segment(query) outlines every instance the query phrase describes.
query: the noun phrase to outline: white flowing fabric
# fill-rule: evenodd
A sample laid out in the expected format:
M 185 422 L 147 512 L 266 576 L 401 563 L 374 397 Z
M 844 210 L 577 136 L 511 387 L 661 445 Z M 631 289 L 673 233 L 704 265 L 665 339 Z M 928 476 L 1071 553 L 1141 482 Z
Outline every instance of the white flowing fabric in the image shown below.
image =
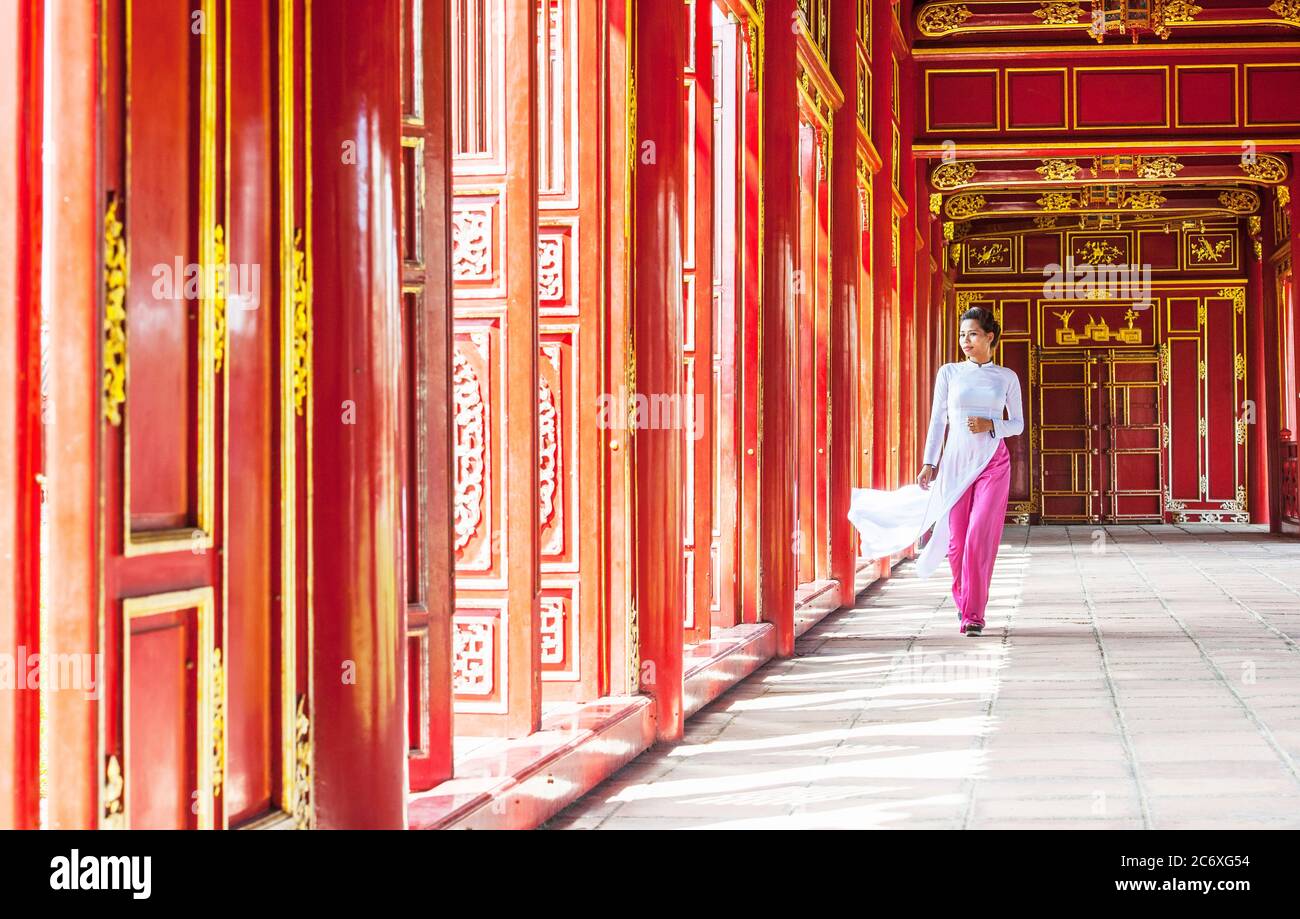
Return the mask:
M 989 463 L 1001 439 L 1023 432 L 1022 397 L 1016 372 L 989 362 L 981 365 L 969 360 L 942 365 L 936 378 L 933 405 L 923 462 L 939 467 L 928 491 L 914 484 L 891 491 L 853 488 L 849 518 L 862 536 L 862 558 L 883 558 L 913 545 L 933 525 L 934 532 L 915 564 L 920 577 L 929 577 L 946 554 L 949 537 L 948 511 Z M 994 431 L 971 434 L 965 421 L 971 416 L 992 419 Z

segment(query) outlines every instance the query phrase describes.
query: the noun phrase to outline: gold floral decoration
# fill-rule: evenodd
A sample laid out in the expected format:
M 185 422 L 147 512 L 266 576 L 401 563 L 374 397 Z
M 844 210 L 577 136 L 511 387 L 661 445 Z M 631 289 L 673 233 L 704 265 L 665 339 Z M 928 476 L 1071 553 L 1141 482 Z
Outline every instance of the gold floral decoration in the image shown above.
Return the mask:
M 1290 194 L 1289 189 L 1285 186 L 1278 186 L 1275 191 L 1277 202 L 1279 207 L 1285 207 L 1289 205 L 1290 201 Z
M 205 296 L 211 299 L 213 306 L 213 372 L 219 374 L 222 370 L 227 337 L 226 330 L 226 310 L 227 300 L 226 277 L 226 249 L 223 226 L 218 223 L 213 232 L 212 266 L 213 268 L 211 289 L 205 290 Z M 208 285 L 205 277 L 205 287 Z
M 932 193 L 929 197 L 929 210 L 932 215 L 937 216 L 940 214 L 942 205 L 942 195 L 939 193 Z
M 1082 167 L 1073 159 L 1045 159 L 1035 171 L 1047 181 L 1067 181 L 1075 179 Z
M 1267 8 L 1281 19 L 1294 25 L 1300 26 L 1300 0 L 1276 0 Z
M 1250 235 L 1255 236 L 1260 235 L 1262 228 L 1262 217 L 1259 215 L 1253 215 L 1247 218 L 1248 230 Z
M 303 230 L 297 227 L 294 234 L 293 269 L 293 284 L 291 295 L 293 310 L 292 370 L 294 399 L 296 411 L 299 416 L 304 415 L 310 377 L 310 333 L 309 300 L 305 252 L 303 248 Z
M 977 172 L 976 164 L 972 162 L 951 162 L 941 164 L 932 172 L 930 181 L 933 187 L 944 190 L 949 190 L 957 188 L 969 182 Z
M 1175 157 L 1166 155 L 1151 157 L 1138 157 L 1136 161 L 1136 177 L 1147 179 L 1154 178 L 1173 178 L 1185 167 Z
M 103 331 L 103 411 L 105 419 L 113 426 L 120 426 L 122 421 L 121 408 L 126 399 L 126 315 L 125 304 L 126 282 L 126 247 L 123 235 L 123 223 L 118 217 L 118 200 L 115 196 L 110 199 L 104 218 L 103 280 L 105 289 Z
M 931 4 L 923 8 L 917 18 L 917 24 L 922 34 L 928 37 L 938 37 L 946 35 L 954 31 L 973 14 L 965 5 L 953 3 Z
M 1058 2 L 1050 2 L 1050 0 L 1043 0 L 1039 10 L 1034 11 L 1033 15 L 1049 25 L 1068 24 L 1076 24 L 1084 14 L 1084 10 L 1076 3 Z
M 1036 203 L 1046 211 L 1067 211 L 1078 205 L 1078 201 L 1073 194 L 1050 192 L 1038 198 Z
M 946 204 L 946 211 L 948 216 L 957 220 L 967 219 L 979 213 L 987 203 L 986 198 L 981 195 L 964 194 L 952 197 Z
M 123 804 L 124 776 L 117 755 L 113 754 L 108 759 L 105 770 L 105 777 L 102 788 L 103 811 L 101 825 L 103 829 L 123 829 L 125 825 L 125 816 Z
M 1235 191 L 1226 191 L 1219 194 L 1218 199 L 1221 205 L 1229 210 L 1240 213 L 1255 211 L 1258 207 L 1259 201 L 1257 196 L 1253 193 L 1248 191 L 1237 190 Z
M 1245 303 L 1245 287 L 1237 287 L 1235 288 L 1223 288 L 1218 291 L 1218 296 L 1232 301 L 1235 312 L 1239 314 L 1244 313 Z M 1204 312 L 1205 308 L 1203 305 L 1199 308 Z M 1203 312 L 1201 325 L 1204 325 Z
M 1155 191 L 1140 191 L 1129 193 L 1123 203 L 1127 207 L 1136 210 L 1156 210 L 1167 201 L 1166 197 Z
M 1055 227 L 1058 219 L 1056 216 L 1046 215 L 1035 216 L 1033 223 L 1039 228 L 1044 229 Z
M 1165 24 L 1191 23 L 1197 14 L 1202 13 L 1202 8 L 1189 0 L 1166 0 L 1163 9 L 1163 20 Z
M 1242 159 L 1238 164 L 1243 173 L 1249 177 L 1264 182 L 1274 183 L 1283 181 L 1287 175 L 1287 169 L 1285 164 L 1280 158 L 1266 154 L 1257 154 L 1249 161 Z

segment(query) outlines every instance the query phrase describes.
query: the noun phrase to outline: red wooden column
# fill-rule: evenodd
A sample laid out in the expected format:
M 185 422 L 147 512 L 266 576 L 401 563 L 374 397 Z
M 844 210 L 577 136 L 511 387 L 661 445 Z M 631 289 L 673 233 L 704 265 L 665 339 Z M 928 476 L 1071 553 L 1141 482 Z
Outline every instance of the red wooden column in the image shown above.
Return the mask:
M 767 5 L 763 27 L 764 72 L 762 76 L 763 110 L 763 179 L 764 223 L 761 322 L 761 452 L 759 492 L 761 569 L 760 610 L 762 619 L 777 626 L 777 656 L 788 657 L 794 652 L 794 592 L 797 585 L 792 541 L 795 529 L 796 427 L 796 387 L 795 376 L 797 339 L 794 272 L 799 254 L 798 120 L 795 39 L 791 24 L 794 7 L 792 0 L 782 0 Z
M 311 7 L 311 180 L 309 235 L 312 282 L 312 465 L 314 649 L 313 653 L 314 805 L 320 828 L 401 828 L 405 826 L 406 728 L 404 720 L 404 606 L 399 588 L 401 509 L 398 490 L 400 336 L 397 187 L 400 164 L 400 10 L 398 0 L 375 0 L 361 17 L 347 0 L 317 0 Z M 340 156 L 347 140 L 355 142 L 355 164 Z
M 891 437 L 890 394 L 894 386 L 891 377 L 898 372 L 890 360 L 895 344 L 893 317 L 896 277 L 896 257 L 891 236 L 894 211 L 892 136 L 894 128 L 891 91 L 893 48 L 892 40 L 893 16 L 889 0 L 871 0 L 871 33 L 872 95 L 870 132 L 873 145 L 881 154 L 882 166 L 874 178 L 871 221 L 872 301 L 869 306 L 874 315 L 872 354 L 863 356 L 861 363 L 869 367 L 873 377 L 873 397 L 875 401 L 871 488 L 890 488 L 891 470 L 897 459 L 897 444 Z M 882 559 L 876 572 L 879 577 L 889 577 L 891 570 L 888 559 Z
M 636 4 L 633 25 L 636 134 L 633 225 L 633 344 L 637 395 L 652 400 L 667 396 L 667 404 L 675 404 L 684 391 L 681 366 L 684 220 L 687 203 L 685 183 L 686 158 L 690 156 L 680 91 L 687 39 L 686 18 L 680 4 Z M 684 473 L 682 433 L 669 427 L 640 427 L 632 432 L 634 481 L 635 569 L 634 587 L 640 638 L 640 688 L 655 699 L 658 736 L 663 740 L 683 737 L 683 660 L 685 588 L 681 545 Z
M 0 551 L 0 652 L 12 662 L 13 688 L 0 689 L 0 829 L 29 829 L 38 825 L 38 740 L 39 692 L 27 688 L 27 657 L 39 652 L 38 598 L 40 489 L 35 475 L 40 468 L 41 421 L 39 320 L 41 65 L 41 6 L 33 4 L 4 4 L 0 11 L 0 80 L 7 88 L 0 96 L 0 363 L 10 369 L 0 395 Z
M 1259 334 L 1253 334 L 1249 313 L 1247 326 L 1251 348 L 1247 371 L 1261 386 L 1262 401 L 1256 401 L 1256 425 L 1260 430 L 1258 442 L 1263 453 L 1262 475 L 1256 475 L 1265 491 L 1259 508 L 1264 511 L 1271 533 L 1281 533 L 1281 465 L 1280 448 L 1281 408 L 1278 396 L 1280 375 L 1278 337 L 1280 304 L 1278 298 L 1277 274 L 1280 264 L 1270 259 L 1277 240 L 1272 202 L 1263 209 L 1263 236 L 1268 267 L 1264 274 L 1268 287 L 1261 292 L 1260 322 L 1254 326 Z
M 47 609 L 45 654 L 95 654 L 98 650 L 99 573 L 98 482 L 101 399 L 100 355 L 102 328 L 97 260 L 102 243 L 101 212 L 96 191 L 95 101 L 99 86 L 98 60 L 99 38 L 95 5 L 66 0 L 46 5 L 45 31 L 56 38 L 59 67 L 52 68 L 44 92 L 50 109 L 62 115 L 46 126 L 47 204 L 42 213 L 42 237 L 60 242 L 49 250 L 43 288 L 48 310 L 47 452 L 45 462 L 48 499 Z M 103 771 L 99 757 L 97 701 L 74 691 L 50 693 L 47 698 L 48 776 L 48 828 L 97 828 Z M 97 665 L 96 679 L 105 678 Z
M 832 150 L 830 165 L 831 228 L 830 253 L 831 262 L 829 380 L 831 407 L 829 446 L 829 473 L 830 577 L 839 582 L 842 602 L 853 603 L 856 566 L 856 532 L 847 517 L 855 468 L 856 376 L 860 369 L 856 335 L 862 238 L 857 187 L 858 106 L 857 101 L 857 29 L 837 21 L 830 31 L 830 64 L 832 77 L 846 94 L 846 100 L 833 115 Z
M 1248 428 L 1249 484 L 1248 504 L 1251 523 L 1267 523 L 1271 518 L 1268 502 L 1270 464 L 1268 410 L 1269 392 L 1266 353 L 1269 349 L 1266 342 L 1265 305 L 1266 293 L 1264 283 L 1263 259 L 1254 255 L 1250 239 L 1243 237 L 1247 272 L 1246 296 L 1247 368 L 1248 397 L 1254 405 L 1254 415 Z M 1236 409 L 1239 414 L 1244 410 L 1238 405 Z M 1272 211 L 1267 206 L 1261 210 Z

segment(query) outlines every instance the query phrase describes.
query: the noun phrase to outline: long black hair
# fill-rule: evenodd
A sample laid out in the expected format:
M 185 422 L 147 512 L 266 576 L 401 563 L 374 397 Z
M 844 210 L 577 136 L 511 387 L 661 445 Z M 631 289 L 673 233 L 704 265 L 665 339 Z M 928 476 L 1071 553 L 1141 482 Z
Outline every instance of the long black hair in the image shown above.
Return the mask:
M 1001 331 L 1000 324 L 991 311 L 980 307 L 972 307 L 962 314 L 959 321 L 972 320 L 976 321 L 984 332 L 995 334 L 991 347 L 995 347 L 1000 339 Z

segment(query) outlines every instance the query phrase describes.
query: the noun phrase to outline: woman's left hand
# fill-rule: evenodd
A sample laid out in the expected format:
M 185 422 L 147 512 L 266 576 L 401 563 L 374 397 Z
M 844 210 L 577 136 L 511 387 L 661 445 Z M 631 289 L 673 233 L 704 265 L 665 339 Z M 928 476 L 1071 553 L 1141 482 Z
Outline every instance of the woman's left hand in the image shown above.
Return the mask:
M 993 430 L 993 423 L 991 419 L 979 417 L 971 416 L 967 419 L 968 429 L 975 434 L 980 434 Z

